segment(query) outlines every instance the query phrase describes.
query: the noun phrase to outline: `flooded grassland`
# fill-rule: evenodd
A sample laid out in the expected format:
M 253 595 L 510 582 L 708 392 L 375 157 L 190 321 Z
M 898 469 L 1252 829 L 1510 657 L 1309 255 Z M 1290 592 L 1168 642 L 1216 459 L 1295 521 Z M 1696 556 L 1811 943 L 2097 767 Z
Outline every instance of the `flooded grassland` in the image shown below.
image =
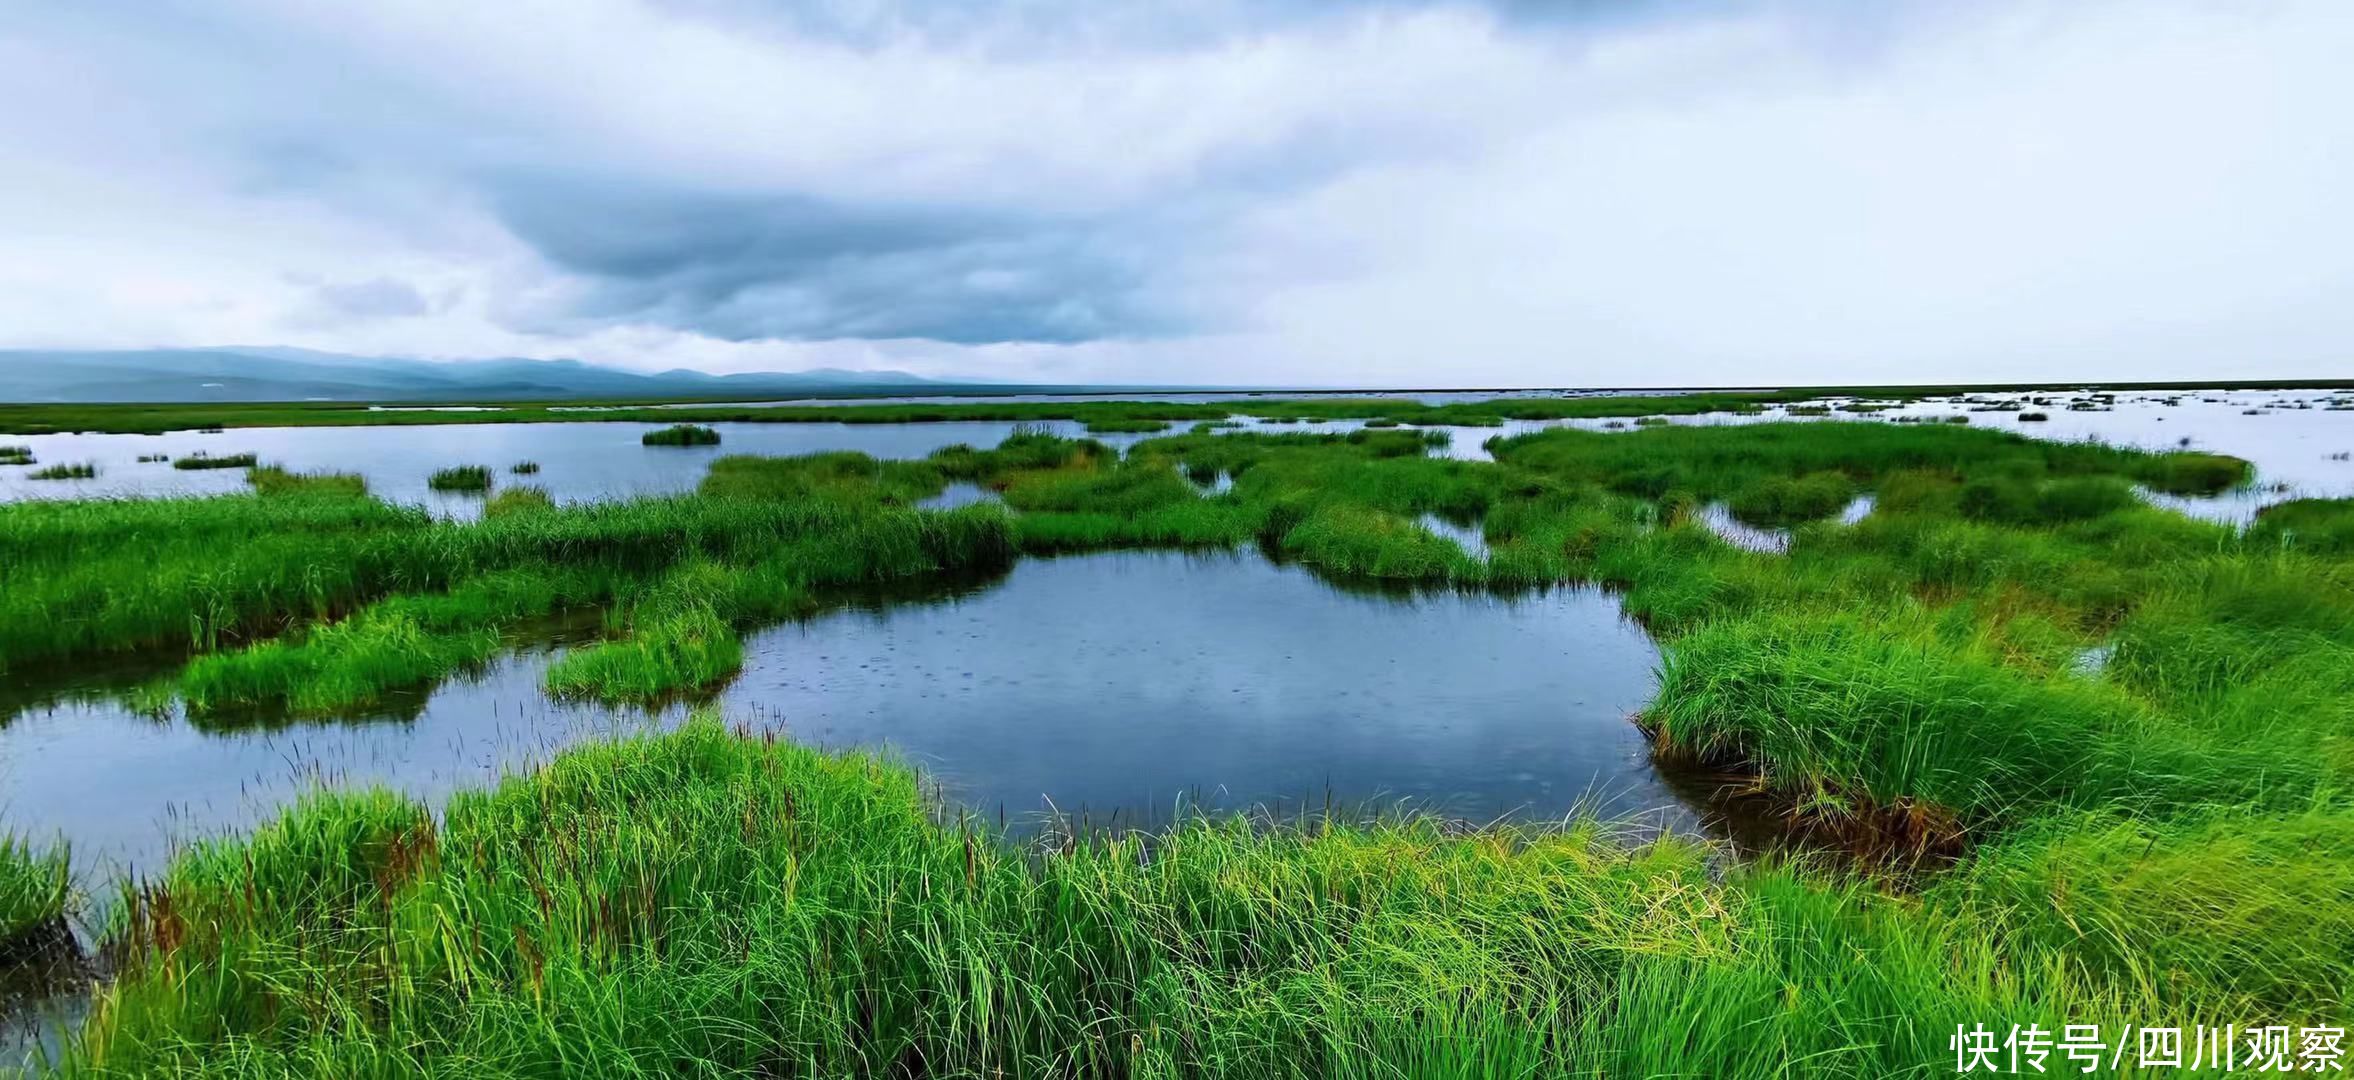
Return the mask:
M 1242 417 L 1199 429 L 718 423 L 719 446 L 644 446 L 641 424 L 552 423 L 26 436 L 27 458 L 90 460 L 92 480 L 9 480 L 0 617 L 12 935 L 102 948 L 109 980 L 46 1044 L 73 1069 L 128 1071 L 553 1073 L 585 1055 L 660 1071 L 690 1060 L 716 1072 L 1317 1075 L 1542 1071 L 1908 1074 L 1941 1066 L 1954 1023 L 2318 1023 L 2345 1016 L 2354 970 L 2354 867 L 2310 855 L 2354 841 L 2344 779 L 2354 763 L 2354 519 L 2335 397 L 2136 394 L 1768 403 L 1755 412 L 1513 418 L 1454 410 L 1425 427 L 1381 417 Z M 1730 801 L 1745 841 L 1779 828 L 1857 855 L 1724 860 L 1712 839 Z M 173 475 L 129 500 L 43 497 L 33 485 L 103 483 L 150 465 Z M 270 475 L 116 459 L 254 453 Z M 430 472 L 480 464 L 489 492 L 425 494 Z M 2067 418 L 2118 424 L 2104 444 L 2043 437 Z

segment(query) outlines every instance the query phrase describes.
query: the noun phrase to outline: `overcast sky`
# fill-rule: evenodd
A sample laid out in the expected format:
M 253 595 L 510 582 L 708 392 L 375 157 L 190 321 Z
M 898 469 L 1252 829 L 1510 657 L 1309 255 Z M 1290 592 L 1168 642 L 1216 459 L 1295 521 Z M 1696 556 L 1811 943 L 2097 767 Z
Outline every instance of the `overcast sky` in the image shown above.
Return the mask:
M 0 346 L 95 348 L 272 343 L 374 355 L 574 357 L 647 369 L 784 370 L 824 366 L 1025 380 L 1464 386 L 2354 376 L 2354 4 L 2343 0 L 1982 0 L 1820 3 L 1336 0 L 820 0 L 186 1 L 11 0 L 0 8 Z

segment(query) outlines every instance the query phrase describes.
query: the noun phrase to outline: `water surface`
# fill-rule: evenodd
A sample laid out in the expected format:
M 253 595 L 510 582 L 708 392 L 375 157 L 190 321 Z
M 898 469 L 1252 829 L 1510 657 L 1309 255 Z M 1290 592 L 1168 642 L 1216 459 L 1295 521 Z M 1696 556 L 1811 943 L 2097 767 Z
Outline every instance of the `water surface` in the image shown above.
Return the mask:
M 1096 819 L 1165 820 L 1177 809 L 1336 803 L 1369 810 L 1410 806 L 1472 820 L 1560 816 L 1582 804 L 1614 816 L 1674 809 L 1629 718 L 1652 694 L 1657 651 L 1606 592 L 1576 587 L 1517 597 L 1345 590 L 1256 554 L 1121 552 L 1023 561 L 1001 579 L 856 598 L 825 614 L 748 635 L 744 673 L 718 696 L 724 714 L 817 746 L 882 748 L 925 770 L 954 803 L 1015 818 L 1059 808 Z M 683 706 L 656 714 L 550 701 L 538 689 L 545 664 L 593 631 L 593 619 L 461 677 L 357 716 L 299 720 L 257 715 L 231 723 L 139 715 L 109 693 L 156 673 L 118 668 L 92 674 L 76 691 L 21 695 L 0 740 L 0 795 L 17 830 L 69 839 L 86 873 L 155 868 L 175 843 L 250 824 L 320 783 L 385 783 L 432 800 L 585 738 L 677 722 Z
M 953 443 L 992 447 L 1015 429 L 1012 423 L 957 421 L 903 424 L 719 423 L 724 443 L 716 447 L 644 447 L 637 440 L 656 425 L 636 423 L 542 423 L 232 429 L 223 433 L 0 435 L 0 443 L 31 446 L 42 465 L 93 462 L 100 474 L 89 480 L 34 481 L 25 467 L 0 466 L 0 500 L 225 493 L 245 489 L 243 470 L 181 470 L 140 456 L 249 453 L 294 470 L 358 473 L 378 496 L 464 518 L 479 512 L 480 496 L 431 492 L 425 478 L 438 468 L 479 463 L 495 470 L 494 485 L 529 484 L 546 490 L 561 503 L 692 491 L 710 460 L 731 453 L 786 455 L 851 449 L 886 459 L 918 459 Z M 2331 497 L 2354 495 L 2354 452 L 2354 410 L 2328 408 L 2354 395 L 2324 391 L 2206 391 L 2091 394 L 1990 394 L 1912 402 L 1869 414 L 1836 411 L 1825 417 L 1797 416 L 1781 405 L 1753 415 L 1715 413 L 1665 418 L 1671 423 L 1708 425 L 1785 419 L 1866 422 L 1968 416 L 1974 425 L 2060 440 L 2094 439 L 2152 450 L 2191 448 L 2238 455 L 2258 466 L 2257 484 L 2215 498 L 2155 500 L 2188 513 L 2242 524 L 2264 505 L 2300 495 Z M 1474 462 L 1492 460 L 1488 440 L 1564 426 L 1606 431 L 1635 430 L 1626 417 L 1564 421 L 1509 421 L 1497 426 L 1434 426 L 1451 437 L 1431 454 Z M 1239 431 L 1345 433 L 1363 428 L 1362 420 L 1282 423 L 1235 416 Z M 1086 435 L 1122 449 L 1154 434 Z M 1082 423 L 1057 421 L 1037 425 L 1060 435 L 1086 436 Z M 513 476 L 507 469 L 525 459 L 541 465 L 535 476 Z M 1478 400 L 1495 394 L 1422 394 L 1428 400 Z M 2048 421 L 2020 422 L 2021 410 L 2042 412 Z M 1166 395 L 1163 400 L 1188 400 L 1209 395 Z

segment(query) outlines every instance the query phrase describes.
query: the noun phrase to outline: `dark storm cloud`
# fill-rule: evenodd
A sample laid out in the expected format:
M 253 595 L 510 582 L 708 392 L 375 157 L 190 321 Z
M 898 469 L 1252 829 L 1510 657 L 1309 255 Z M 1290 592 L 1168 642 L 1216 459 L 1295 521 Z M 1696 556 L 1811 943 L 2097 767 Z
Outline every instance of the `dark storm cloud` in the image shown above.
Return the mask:
M 1183 320 L 1147 301 L 1143 268 L 1124 243 L 1098 227 L 1036 216 L 947 208 L 849 204 L 802 196 L 693 193 L 564 182 L 509 182 L 494 202 L 503 224 L 547 259 L 591 283 L 583 296 L 558 318 L 654 321 L 725 339 L 921 338 L 968 345 L 1015 341 L 1070 343 L 1109 337 L 1153 336 L 1181 330 Z

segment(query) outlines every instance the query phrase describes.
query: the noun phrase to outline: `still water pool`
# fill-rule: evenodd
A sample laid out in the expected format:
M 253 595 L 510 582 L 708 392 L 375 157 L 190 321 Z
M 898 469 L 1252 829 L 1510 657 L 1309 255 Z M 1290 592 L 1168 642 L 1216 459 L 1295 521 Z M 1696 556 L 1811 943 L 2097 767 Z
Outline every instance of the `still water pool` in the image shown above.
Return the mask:
M 1259 556 L 1129 552 L 1022 561 L 1006 576 L 909 594 L 849 596 L 833 611 L 750 635 L 744 672 L 718 695 L 726 716 L 818 746 L 883 748 L 923 768 L 952 803 L 1019 821 L 1057 809 L 1097 823 L 1165 820 L 1182 807 L 1425 808 L 1472 820 L 1559 816 L 1583 805 L 1613 816 L 1685 813 L 1653 773 L 1631 715 L 1651 697 L 1657 652 L 1602 591 L 1573 587 L 1514 598 L 1455 593 L 1397 594 L 1345 590 Z M 385 784 L 432 799 L 589 736 L 677 722 L 684 707 L 657 714 L 555 703 L 539 692 L 540 671 L 595 627 L 552 629 L 486 668 L 365 715 L 299 722 L 260 716 L 231 727 L 137 714 L 113 693 L 136 683 L 138 671 L 92 672 L 59 685 L 16 688 L 0 743 L 0 794 L 18 831 L 68 838 L 85 872 L 154 869 L 176 842 L 248 824 L 321 782 Z

